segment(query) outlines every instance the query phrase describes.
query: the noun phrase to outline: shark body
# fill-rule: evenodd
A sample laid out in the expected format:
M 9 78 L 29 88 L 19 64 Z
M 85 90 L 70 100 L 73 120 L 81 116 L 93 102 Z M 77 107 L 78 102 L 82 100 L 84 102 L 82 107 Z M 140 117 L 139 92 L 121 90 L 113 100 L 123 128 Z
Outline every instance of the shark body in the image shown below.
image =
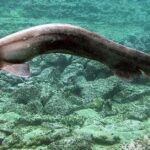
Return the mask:
M 106 65 L 113 70 L 114 73 L 119 76 L 125 78 L 130 78 L 138 76 L 143 72 L 148 76 L 150 75 L 150 54 L 145 53 L 122 45 L 107 39 L 95 33 L 80 27 L 68 24 L 44 24 L 20 31 L 9 35 L 0 39 L 0 69 L 7 71 L 18 76 L 29 76 L 29 69 L 28 65 L 24 63 L 36 56 L 44 54 L 53 53 L 62 53 L 74 55 L 87 58 L 98 61 Z

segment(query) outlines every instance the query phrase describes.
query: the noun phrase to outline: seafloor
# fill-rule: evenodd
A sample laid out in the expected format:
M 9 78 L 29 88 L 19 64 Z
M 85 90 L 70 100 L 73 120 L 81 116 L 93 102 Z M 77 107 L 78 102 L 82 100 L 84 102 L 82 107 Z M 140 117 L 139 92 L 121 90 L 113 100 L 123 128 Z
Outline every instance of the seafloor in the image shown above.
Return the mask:
M 150 150 L 150 81 L 144 78 L 131 82 L 122 80 L 113 75 L 111 71 L 105 66 L 97 62 L 90 60 L 73 56 L 60 54 L 51 54 L 35 58 L 29 62 L 31 69 L 31 77 L 26 79 L 13 76 L 0 70 L 0 150 Z M 0 0 L 0 37 L 1 37 L 21 29 L 40 24 L 57 22 L 66 23 L 70 23 L 84 27 L 96 32 L 110 39 L 121 43 L 125 45 L 139 49 L 146 52 L 150 52 L 150 0 L 104 0 L 73 0 L 27 0 L 23 1 L 19 0 Z

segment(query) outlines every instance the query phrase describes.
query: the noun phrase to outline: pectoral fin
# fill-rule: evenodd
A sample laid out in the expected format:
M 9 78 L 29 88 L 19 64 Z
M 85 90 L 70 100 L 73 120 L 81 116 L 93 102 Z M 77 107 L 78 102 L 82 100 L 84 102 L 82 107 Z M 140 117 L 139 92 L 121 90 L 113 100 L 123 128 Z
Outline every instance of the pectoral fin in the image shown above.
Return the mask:
M 1 69 L 8 72 L 17 76 L 24 77 L 29 77 L 30 73 L 29 65 L 27 64 L 17 64 L 7 63 L 3 63 L 3 67 L 2 65 Z

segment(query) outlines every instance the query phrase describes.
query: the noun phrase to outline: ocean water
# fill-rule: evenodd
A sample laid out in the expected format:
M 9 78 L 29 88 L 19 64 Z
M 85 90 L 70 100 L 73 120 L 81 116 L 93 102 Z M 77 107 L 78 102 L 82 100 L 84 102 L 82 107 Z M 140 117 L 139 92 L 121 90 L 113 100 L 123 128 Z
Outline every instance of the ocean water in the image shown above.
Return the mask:
M 0 71 L 0 150 L 150 150 L 150 81 L 144 76 L 138 80 L 132 81 L 123 80 L 115 76 L 109 68 L 103 64 L 86 58 L 63 54 L 47 54 L 36 57 L 26 63 L 30 64 L 31 76 L 27 78 L 18 77 L 1 70 Z M 8 1 L 0 0 L 0 38 L 4 37 L 17 31 L 37 25 L 51 23 L 67 23 L 83 27 L 100 35 L 106 38 L 130 47 L 135 48 L 146 53 L 150 53 L 150 0 L 104 0 L 79 0 L 28 0 L 24 1 L 18 0 L 14 0 Z

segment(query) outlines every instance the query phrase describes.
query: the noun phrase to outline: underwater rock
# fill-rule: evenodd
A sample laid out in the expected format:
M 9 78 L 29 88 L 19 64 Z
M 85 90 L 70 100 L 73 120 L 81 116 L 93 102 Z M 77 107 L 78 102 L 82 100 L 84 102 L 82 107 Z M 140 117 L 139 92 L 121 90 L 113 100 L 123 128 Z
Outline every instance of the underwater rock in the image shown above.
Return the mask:
M 31 75 L 30 78 L 32 78 L 32 77 L 40 75 L 42 71 L 41 68 L 42 67 L 35 67 L 33 64 L 33 62 L 29 62 L 30 67 L 31 71 Z M 34 59 L 31 61 L 36 61 Z M 36 57 L 35 59 L 37 59 Z
M 21 77 L 18 78 L 15 76 L 8 73 L 7 75 L 7 73 L 2 71 L 1 73 L 0 71 L 0 84 L 4 83 L 5 81 L 5 84 L 2 84 L 6 86 L 1 86 L 1 89 L 3 89 L 4 87 L 5 91 L 12 92 L 13 88 L 12 90 L 10 89 L 16 86 L 20 83 L 22 83 L 27 80 L 24 78 L 19 78 Z
M 6 137 L 2 142 L 2 147 L 7 149 L 11 148 L 33 148 L 34 150 L 35 146 L 40 146 L 45 145 L 45 146 L 53 142 L 55 142 L 62 139 L 70 134 L 70 130 L 66 128 L 62 127 L 60 129 L 54 128 L 52 130 L 47 128 L 47 129 L 41 127 L 40 128 L 38 123 L 34 124 L 36 125 L 34 128 L 33 124 L 30 123 L 28 124 L 25 123 L 25 124 L 22 123 L 20 130 L 17 129 L 14 134 L 11 135 Z M 18 124 L 16 124 L 18 128 L 19 127 Z M 54 123 L 53 125 L 55 125 Z
M 120 143 L 121 139 L 117 134 L 118 133 L 115 133 L 107 132 L 104 126 L 102 126 L 104 125 L 100 123 L 100 120 L 98 125 L 98 121 L 97 124 L 92 124 L 94 125 L 90 124 L 88 125 L 86 122 L 85 125 L 80 128 L 75 129 L 74 132 L 74 133 L 84 136 L 88 137 L 89 135 L 91 138 L 93 143 L 103 145 L 113 145 L 119 143 Z
M 20 115 L 14 112 L 6 112 L 8 113 L 4 113 L 0 114 L 0 121 L 4 120 L 3 121 L 3 122 L 8 121 L 9 122 L 13 122 L 17 120 L 21 117 Z
M 41 129 L 36 129 L 33 131 L 29 132 L 26 134 L 24 136 L 23 141 L 22 139 L 23 143 L 27 146 L 31 146 L 29 147 L 33 146 L 48 145 L 54 142 L 54 143 L 62 139 L 67 136 L 68 136 L 69 132 L 69 130 L 67 129 L 57 129 L 54 131 L 53 132 L 49 131 L 45 131 Z
M 85 106 L 83 104 L 84 99 L 82 99 L 81 97 L 78 97 L 78 95 L 72 95 L 73 93 L 71 93 L 67 91 L 64 93 L 67 100 L 67 101 L 69 101 L 71 104 L 79 106 L 80 108 L 83 108 Z M 79 96 L 81 95 L 79 94 Z M 81 107 L 80 106 L 81 106 Z
M 148 95 L 149 95 L 150 91 L 150 88 L 148 86 L 140 85 L 133 85 L 135 84 L 131 85 L 131 84 L 127 86 L 125 84 L 125 87 L 123 88 L 124 89 L 114 95 L 113 100 L 119 103 L 124 103 L 132 101 L 134 101 L 142 99 L 143 96 Z
M 56 117 L 51 116 L 47 115 L 49 116 L 43 114 L 39 114 L 33 115 L 34 114 L 29 114 L 25 116 L 23 116 L 16 121 L 15 124 L 15 125 L 22 126 L 22 125 L 27 126 L 40 126 L 44 123 L 50 123 L 48 122 L 52 123 L 61 121 L 60 120 L 60 117 L 58 116 L 54 116 Z
M 55 131 L 53 130 L 58 129 L 63 129 L 64 127 L 64 125 L 59 122 L 53 123 L 55 122 L 50 123 L 52 122 L 44 121 L 46 122 L 43 121 L 41 125 L 43 127 L 49 130 Z M 61 122 L 63 122 L 62 120 Z M 60 120 L 61 120 L 61 119 L 60 118 Z M 66 121 L 66 120 L 65 119 L 65 121 Z
M 53 67 L 49 67 L 47 68 L 46 68 L 40 71 L 42 72 L 39 73 L 39 77 L 42 79 L 46 79 L 49 80 L 49 78 L 54 78 L 54 75 L 56 75 L 56 69 Z M 60 72 L 59 71 L 59 73 L 60 73 Z
M 103 133 L 96 134 L 92 136 L 93 141 L 97 144 L 106 145 L 113 145 L 121 142 L 119 141 L 121 140 L 119 136 L 111 134 L 105 132 Z
M 18 87 L 15 91 L 14 89 L 14 93 L 13 91 L 12 95 L 15 99 L 16 103 L 25 104 L 26 104 L 31 101 L 38 99 L 39 99 L 40 95 L 40 92 L 39 92 L 41 88 L 40 87 L 38 84 L 34 85 L 33 84 L 29 85 L 27 84 L 23 84 L 19 86 Z
M 36 113 L 36 114 L 44 112 L 43 111 L 43 107 L 42 103 L 38 100 L 33 100 L 35 101 L 31 101 L 25 106 L 27 107 L 27 111 L 29 111 L 31 113 Z
M 112 73 L 110 69 L 104 65 L 99 63 L 95 61 L 90 61 L 85 65 L 84 69 L 85 67 L 84 71 L 85 69 L 84 73 L 85 71 L 84 75 L 87 81 L 91 81 L 96 80 L 100 78 L 106 78 L 112 75 Z
M 41 83 L 41 87 L 39 101 L 41 101 L 42 105 L 45 106 L 45 105 L 54 94 L 55 94 L 56 90 L 55 88 L 57 87 L 54 85 L 52 87 L 52 83 L 49 81 L 50 82 L 46 81 Z
M 82 98 L 84 99 L 84 103 L 88 103 L 92 101 L 94 99 L 103 98 L 107 97 L 108 98 L 112 98 L 120 89 L 118 88 L 119 82 L 118 78 L 114 76 L 112 76 L 106 79 L 100 79 L 92 81 L 88 81 L 88 83 L 86 80 L 82 80 L 81 82 L 81 80 L 76 83 L 78 86 L 82 88 Z M 110 94 L 109 93 L 111 93 L 110 96 L 111 97 L 107 96 Z
M 32 119 L 28 117 L 22 117 L 16 121 L 15 124 L 15 125 L 19 125 L 22 126 L 20 125 L 27 126 L 32 126 L 37 125 L 35 126 L 41 125 L 43 120 L 38 118 L 32 118 Z
M 111 116 L 115 116 L 118 112 L 118 110 L 116 108 L 114 109 L 112 100 L 110 99 L 104 99 L 102 106 L 102 112 L 101 112 L 104 117 Z
M 79 103 L 82 104 L 83 100 L 81 99 L 82 97 L 82 87 L 78 86 L 80 85 L 74 84 L 72 85 L 64 86 L 64 89 L 63 87 L 62 92 L 64 96 L 67 100 L 71 102 L 71 101 L 75 103 L 77 102 L 79 105 Z M 81 102 L 78 101 L 82 100 L 81 101 Z M 76 102 L 74 101 L 77 100 Z
M 113 130 L 116 131 L 114 130 L 121 132 L 119 133 L 123 132 L 127 132 L 128 133 L 129 131 L 131 135 L 133 131 L 137 131 L 144 127 L 141 121 L 135 120 L 131 120 L 127 119 L 120 122 L 116 122 L 115 124 L 110 124 L 106 125 L 106 130 Z M 129 137 L 124 137 L 127 138 Z
M 1 134 L 0 137 L 0 146 L 2 143 L 5 138 L 5 136 L 4 138 Z
M 121 147 L 121 150 L 150 150 L 150 136 L 148 135 L 144 135 L 146 136 L 141 137 L 130 142 L 128 142 L 130 143 Z
M 29 112 L 26 111 L 27 109 L 25 105 L 23 104 L 17 104 L 14 102 L 8 102 L 6 103 L 5 103 L 2 109 L 3 114 L 4 113 L 11 112 L 9 113 L 13 112 L 16 113 L 20 115 L 25 115 L 29 113 Z
M 76 63 L 72 63 L 72 64 L 66 67 L 61 75 L 61 81 L 66 85 L 70 84 L 74 84 L 76 81 L 76 80 L 78 77 L 83 75 L 84 73 L 84 68 L 83 64 Z
M 2 149 L 5 149 L 3 150 L 15 147 L 16 148 L 20 148 L 24 145 L 21 145 L 24 143 L 21 143 L 21 135 L 17 134 L 13 134 L 9 136 L 4 139 L 2 143 Z
M 74 113 L 78 115 L 76 116 L 82 117 L 87 119 L 94 118 L 92 119 L 96 118 L 98 119 L 99 117 L 100 119 L 100 116 L 95 110 L 91 109 L 82 109 L 77 111 Z
M 150 116 L 149 108 L 145 108 L 141 109 L 143 108 L 139 108 L 137 109 L 132 110 L 134 111 L 129 112 L 128 117 L 129 119 L 143 121 L 149 118 Z
M 76 128 L 75 127 L 74 132 L 78 134 L 82 134 L 91 135 L 103 130 L 105 125 L 108 123 L 104 121 L 106 120 L 103 120 L 103 118 L 101 114 L 92 109 L 82 109 L 84 110 L 79 110 L 74 113 L 76 114 L 78 118 L 82 118 L 84 124 L 81 124 L 83 125 L 79 127 L 81 128 Z
M 55 115 L 59 115 L 57 114 L 61 115 L 64 115 L 68 113 L 72 110 L 74 106 L 63 98 L 63 95 L 59 93 L 56 94 L 50 98 L 48 102 L 45 104 L 44 108 L 44 112 L 48 114 Z
M 80 127 L 84 124 L 85 120 L 85 117 L 80 116 L 75 113 L 68 116 L 65 116 L 61 118 L 61 123 L 66 126 L 72 128 L 77 127 L 75 126 L 80 126 Z
M 34 129 L 34 130 L 29 132 L 25 134 L 24 135 L 22 140 L 25 145 L 31 145 L 29 146 L 36 145 L 37 145 L 38 142 L 41 142 L 37 140 L 34 140 L 40 137 L 43 137 L 45 133 L 43 130 L 38 128 L 39 129 Z M 37 143 L 35 143 L 36 141 Z
M 32 75 L 34 76 L 39 75 L 40 77 L 44 77 L 45 74 L 45 77 L 49 78 L 51 77 L 49 76 L 54 77 L 55 73 L 54 75 L 54 70 L 60 73 L 58 74 L 61 74 L 66 67 L 67 66 L 71 63 L 71 57 L 70 55 L 56 54 L 49 54 L 49 55 L 37 57 L 38 58 L 34 58 L 32 62 L 30 62 L 32 67 L 31 72 L 32 70 Z M 45 71 L 47 71 L 48 75 L 46 75 Z M 40 68 L 39 66 L 40 64 Z
M 10 86 L 11 85 L 6 82 L 1 78 L 0 79 L 0 83 L 1 91 L 4 89 Z M 4 84 L 5 86 L 6 87 L 3 86 Z M 1 77 L 1 72 L 0 75 Z M 3 92 L 1 92 L 1 93 L 2 93 Z
M 124 121 L 112 124 L 111 121 L 109 125 L 107 122 L 107 125 L 105 127 L 105 131 L 107 131 L 109 133 L 115 133 L 115 135 L 119 136 L 121 140 L 121 141 L 119 142 L 124 143 L 131 141 L 131 139 L 135 139 L 148 133 L 149 131 L 150 122 L 148 121 L 143 123 L 143 122 L 135 120 L 124 120 Z
M 144 111 L 149 118 L 150 116 L 150 108 L 149 110 L 150 106 L 150 96 L 146 95 L 148 96 L 143 97 L 143 105 L 147 107 L 144 108 Z
M 71 55 L 57 54 L 53 54 L 48 56 L 47 55 L 46 60 L 44 56 L 44 62 L 47 64 L 46 67 L 49 67 L 49 65 L 56 67 L 59 67 L 57 68 L 61 71 L 59 72 L 63 72 L 63 71 L 67 66 L 71 64 L 72 56 Z
M 65 138 L 59 141 L 54 142 L 49 145 L 48 147 L 49 149 L 64 150 L 92 150 L 92 147 L 91 138 L 89 137 L 74 135 L 74 136 L 65 137 Z
M 6 135 L 7 136 L 11 135 L 12 133 L 13 135 L 13 131 L 6 129 L 0 128 L 0 133 L 2 133 Z
M 104 115 L 106 117 L 107 116 L 111 116 L 116 115 L 118 111 L 117 110 L 116 108 L 114 109 L 112 100 L 111 99 L 107 99 L 97 98 L 95 99 L 93 99 L 93 101 L 87 104 L 87 108 L 88 107 L 92 109 L 95 109 L 96 111 L 101 113 L 103 117 Z

